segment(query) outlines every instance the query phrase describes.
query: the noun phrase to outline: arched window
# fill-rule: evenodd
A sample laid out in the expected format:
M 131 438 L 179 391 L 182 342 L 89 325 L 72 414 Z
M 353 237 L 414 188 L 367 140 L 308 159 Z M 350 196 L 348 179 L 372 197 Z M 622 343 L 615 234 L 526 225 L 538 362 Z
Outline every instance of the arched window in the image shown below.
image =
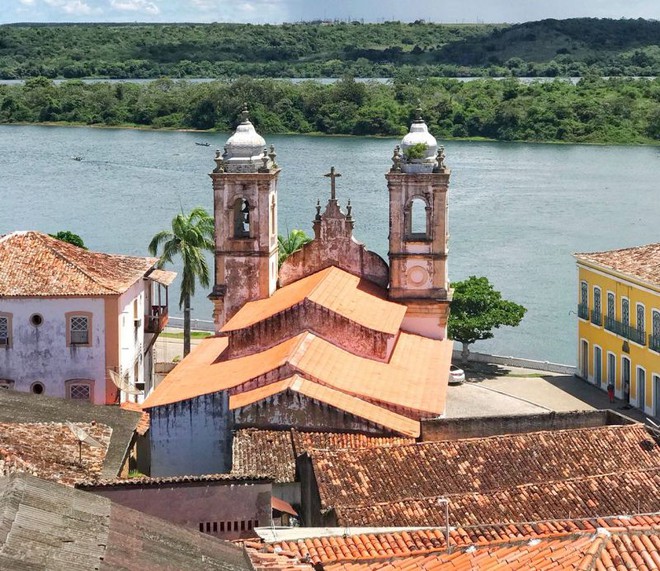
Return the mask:
M 429 238 L 428 231 L 428 215 L 426 202 L 420 198 L 414 198 L 409 204 L 405 211 L 406 219 L 406 236 L 408 240 L 425 240 Z
M 244 198 L 237 198 L 234 204 L 234 238 L 248 238 L 250 235 L 250 206 L 248 200 Z

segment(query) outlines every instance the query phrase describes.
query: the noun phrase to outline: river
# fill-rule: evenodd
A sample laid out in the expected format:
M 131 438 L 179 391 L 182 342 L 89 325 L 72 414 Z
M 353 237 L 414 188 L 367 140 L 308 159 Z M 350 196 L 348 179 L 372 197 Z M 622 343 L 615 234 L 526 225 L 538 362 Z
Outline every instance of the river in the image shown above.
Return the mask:
M 452 169 L 449 209 L 450 242 L 449 275 L 454 282 L 472 275 L 486 275 L 505 296 L 524 305 L 529 309 L 520 327 L 497 329 L 495 339 L 475 344 L 475 350 L 574 364 L 576 351 L 576 269 L 572 253 L 642 245 L 660 240 L 660 200 L 658 194 L 660 148 L 467 142 L 447 141 L 447 165 Z M 81 235 L 90 249 L 145 256 L 147 244 L 156 232 L 166 227 L 175 213 L 200 205 L 212 212 L 212 188 L 208 173 L 212 170 L 214 149 L 224 144 L 227 134 L 29 126 L 0 126 L 0 233 L 31 229 L 52 233 L 65 228 Z M 350 197 L 356 222 L 355 236 L 383 257 L 387 255 L 388 205 L 385 173 L 389 167 L 395 139 L 293 136 L 267 136 L 267 143 L 275 143 L 282 172 L 280 183 L 280 234 L 297 227 L 310 233 L 317 197 L 324 204 L 330 191 L 324 175 L 333 164 L 343 175 L 336 184 L 341 205 Z M 193 302 L 193 317 L 210 320 L 211 304 L 200 290 Z M 171 314 L 178 314 L 176 284 L 171 293 Z M 194 142 L 210 142 L 210 147 L 197 146 Z

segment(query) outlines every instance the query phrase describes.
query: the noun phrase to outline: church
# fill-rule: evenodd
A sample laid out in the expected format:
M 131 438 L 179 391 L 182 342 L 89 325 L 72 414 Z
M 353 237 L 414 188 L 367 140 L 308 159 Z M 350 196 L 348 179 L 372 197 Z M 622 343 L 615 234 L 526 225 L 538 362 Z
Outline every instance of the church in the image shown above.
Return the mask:
M 275 150 L 257 133 L 245 108 L 235 133 L 228 139 L 223 153 L 217 151 L 212 174 L 215 224 L 215 281 L 211 295 L 216 335 L 202 342 L 154 390 L 142 405 L 150 414 L 152 477 L 223 472 L 230 470 L 232 432 L 242 428 L 282 429 L 292 427 L 303 430 L 364 433 L 369 435 L 419 437 L 421 419 L 443 416 L 453 343 L 446 338 L 450 293 L 447 271 L 447 196 L 450 172 L 444 164 L 444 150 L 429 132 L 419 109 L 409 132 L 394 150 L 391 169 L 385 174 L 389 193 L 389 263 L 353 238 L 354 221 L 350 202 L 342 209 L 338 195 L 340 173 L 333 166 L 325 176 L 329 179 L 329 198 L 324 210 L 318 202 L 313 224 L 314 239 L 289 257 L 278 268 L 278 183 L 280 171 Z

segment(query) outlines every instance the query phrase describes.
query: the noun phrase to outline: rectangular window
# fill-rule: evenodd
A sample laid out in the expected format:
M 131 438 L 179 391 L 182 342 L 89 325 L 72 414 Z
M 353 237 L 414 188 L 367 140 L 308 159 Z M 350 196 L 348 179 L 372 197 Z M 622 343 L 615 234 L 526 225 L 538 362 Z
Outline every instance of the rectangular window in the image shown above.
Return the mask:
M 90 386 L 86 384 L 75 384 L 70 386 L 70 398 L 74 400 L 80 400 L 89 401 L 91 394 Z
M 73 345 L 85 345 L 89 344 L 89 319 L 87 316 L 75 315 L 70 317 L 70 343 Z
M 612 293 L 608 293 L 607 298 L 607 314 L 608 318 L 613 319 L 615 318 L 615 295 Z
M 10 343 L 10 320 L 8 315 L 0 315 L 0 347 L 8 347 Z
M 598 287 L 594 287 L 593 292 L 593 303 L 594 301 L 593 309 L 591 313 L 591 322 L 597 325 L 602 325 L 602 316 L 601 293 L 601 289 Z
M 645 309 L 643 304 L 636 304 L 636 324 L 637 330 L 643 333 L 645 330 Z
M 613 353 L 608 353 L 608 368 L 607 372 L 608 378 L 608 384 L 615 384 L 616 376 L 616 357 Z
M 587 282 L 583 281 L 581 283 L 581 304 L 587 307 L 588 303 L 588 286 Z
M 621 320 L 624 325 L 629 325 L 630 323 L 630 307 L 629 300 L 623 297 L 622 302 L 622 315 Z

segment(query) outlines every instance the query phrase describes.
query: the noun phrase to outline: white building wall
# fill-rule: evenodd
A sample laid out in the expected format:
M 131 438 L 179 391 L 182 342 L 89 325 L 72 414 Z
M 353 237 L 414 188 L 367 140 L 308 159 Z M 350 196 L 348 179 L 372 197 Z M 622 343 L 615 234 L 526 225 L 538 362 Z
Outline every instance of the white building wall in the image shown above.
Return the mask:
M 120 374 L 133 386 L 139 382 L 144 382 L 144 361 L 143 356 L 145 301 L 145 287 L 148 283 L 141 279 L 119 297 L 119 354 Z M 135 396 L 122 393 L 121 402 L 128 400 L 135 402 Z M 135 315 L 140 322 L 136 328 Z M 137 312 L 133 307 L 137 300 Z M 137 365 L 137 377 L 136 373 L 136 363 Z M 144 400 L 141 396 L 139 400 Z
M 104 403 L 105 389 L 105 314 L 103 298 L 26 298 L 22 299 L 4 298 L 0 300 L 0 312 L 12 313 L 11 348 L 0 347 L 0 378 L 14 381 L 16 390 L 30 391 L 33 383 L 40 382 L 45 386 L 45 395 L 65 398 L 65 381 L 75 379 L 94 380 L 94 401 L 98 404 Z M 67 346 L 67 326 L 66 313 L 76 311 L 92 313 L 91 336 L 92 346 Z M 44 320 L 40 326 L 31 325 L 30 317 L 34 314 L 40 314 Z

